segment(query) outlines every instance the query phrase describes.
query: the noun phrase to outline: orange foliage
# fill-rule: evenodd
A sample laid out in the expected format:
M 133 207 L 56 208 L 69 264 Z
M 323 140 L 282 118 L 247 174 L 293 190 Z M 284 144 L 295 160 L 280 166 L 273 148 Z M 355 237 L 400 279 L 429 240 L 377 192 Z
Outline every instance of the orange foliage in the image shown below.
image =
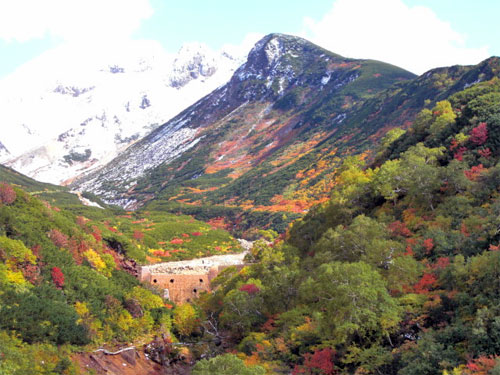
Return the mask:
M 490 356 L 482 356 L 472 360 L 467 363 L 467 368 L 465 373 L 468 375 L 486 375 L 491 374 L 491 370 L 496 366 L 499 356 L 494 357 Z
M 424 274 L 420 280 L 416 285 L 415 283 L 414 289 L 415 293 L 420 294 L 424 294 L 428 293 L 431 288 L 435 286 L 437 279 L 435 275 L 430 273 L 424 273 Z
M 485 169 L 482 164 L 477 165 L 479 166 L 474 166 L 470 168 L 472 169 L 466 170 L 464 172 L 465 175 L 469 180 L 473 181 L 477 180 L 477 179 Z

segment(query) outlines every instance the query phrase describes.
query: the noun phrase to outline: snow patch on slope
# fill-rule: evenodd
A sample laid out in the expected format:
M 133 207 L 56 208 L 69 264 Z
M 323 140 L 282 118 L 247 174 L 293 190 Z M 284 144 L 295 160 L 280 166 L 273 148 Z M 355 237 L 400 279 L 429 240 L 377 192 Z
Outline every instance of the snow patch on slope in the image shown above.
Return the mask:
M 148 42 L 135 42 L 118 50 L 103 51 L 99 58 L 93 55 L 90 61 L 85 51 L 76 51 L 63 47 L 40 56 L 0 82 L 0 123 L 10 131 L 2 133 L 3 149 L 0 145 L 0 160 L 12 168 L 44 182 L 61 183 L 83 173 L 104 165 L 131 144 L 166 122 L 185 108 L 223 84 L 229 79 L 242 60 L 225 52 L 214 52 L 204 45 L 192 43 L 183 47 L 177 55 L 166 54 L 162 48 Z

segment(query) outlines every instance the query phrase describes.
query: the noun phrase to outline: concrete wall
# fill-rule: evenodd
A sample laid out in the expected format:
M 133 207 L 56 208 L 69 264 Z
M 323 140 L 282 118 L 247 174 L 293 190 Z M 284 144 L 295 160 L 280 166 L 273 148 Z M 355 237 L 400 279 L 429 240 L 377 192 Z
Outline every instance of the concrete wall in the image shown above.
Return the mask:
M 187 274 L 177 274 L 141 272 L 140 277 L 141 281 L 149 283 L 153 285 L 158 286 L 162 289 L 167 290 L 163 295 L 178 304 L 188 302 L 196 298 L 204 291 L 211 292 L 210 282 L 224 269 L 229 266 L 219 266 L 217 267 L 212 267 L 203 273 L 195 274 L 191 272 Z M 237 268 L 241 269 L 244 265 L 238 265 Z
M 191 300 L 198 297 L 201 291 L 210 291 L 210 281 L 207 274 L 190 274 L 186 275 L 180 274 L 151 274 L 149 283 L 158 286 L 163 289 L 168 289 L 169 299 L 177 303 L 189 302 Z

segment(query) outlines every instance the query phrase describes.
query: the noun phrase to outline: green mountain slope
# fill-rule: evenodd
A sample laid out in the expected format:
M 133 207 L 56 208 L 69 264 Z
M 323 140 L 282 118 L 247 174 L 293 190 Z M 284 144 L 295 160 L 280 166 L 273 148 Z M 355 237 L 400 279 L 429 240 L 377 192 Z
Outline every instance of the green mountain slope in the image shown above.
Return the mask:
M 207 313 L 218 316 L 221 326 L 230 330 L 242 357 L 271 371 L 296 374 L 396 374 L 400 375 L 495 374 L 500 370 L 499 324 L 500 236 L 499 225 L 500 191 L 500 79 L 494 78 L 476 84 L 437 103 L 430 109 L 423 109 L 408 130 L 387 138 L 375 161 L 368 165 L 359 157 L 347 157 L 335 174 L 331 198 L 296 222 L 287 234 L 270 245 L 258 242 L 252 252 L 256 264 L 241 272 L 229 273 L 217 281 L 221 287 L 211 299 L 200 303 Z
M 77 366 L 71 362 L 77 352 L 92 351 L 103 344 L 110 347 L 136 341 L 144 343 L 152 340 L 154 335 L 167 335 L 175 339 L 176 329 L 172 329 L 172 302 L 163 299 L 163 291 L 141 285 L 137 279 L 138 265 L 240 251 L 239 244 L 225 231 L 195 220 L 191 217 L 163 213 L 137 214 L 120 210 L 84 206 L 67 198 L 70 194 L 66 189 L 39 183 L 3 167 L 0 182 L 0 373 L 9 375 L 26 374 L 77 374 Z M 23 186 L 32 192 L 27 192 L 16 186 Z
M 192 214 L 201 219 L 223 217 L 233 225 L 232 230 L 247 230 L 253 226 L 270 227 L 283 232 L 290 221 L 303 215 L 313 206 L 328 199 L 335 170 L 346 156 L 360 154 L 370 158 L 375 156 L 373 151 L 386 132 L 394 127 L 408 128 L 422 108 L 432 108 L 436 102 L 475 83 L 490 79 L 499 73 L 499 58 L 491 58 L 476 66 L 457 66 L 432 70 L 419 77 L 394 66 L 376 61 L 348 59 L 332 53 L 300 38 L 279 34 L 271 34 L 262 39 L 250 53 L 247 61 L 235 74 L 229 83 L 215 91 L 130 148 L 98 173 L 85 177 L 74 185 L 81 190 L 89 189 L 109 202 L 132 208 L 144 207 L 148 210 L 164 210 Z M 180 139 L 183 131 L 193 135 Z M 170 142 L 178 142 L 174 149 Z

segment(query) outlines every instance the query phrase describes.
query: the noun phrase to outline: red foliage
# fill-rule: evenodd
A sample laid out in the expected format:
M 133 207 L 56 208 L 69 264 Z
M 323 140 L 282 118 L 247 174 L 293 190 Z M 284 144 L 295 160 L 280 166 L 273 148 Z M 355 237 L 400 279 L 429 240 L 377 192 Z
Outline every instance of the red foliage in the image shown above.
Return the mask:
M 496 366 L 497 361 L 498 357 L 481 356 L 468 362 L 467 365 L 466 375 L 487 375 L 491 373 L 490 371 Z
M 250 295 L 252 295 L 257 293 L 261 290 L 254 284 L 243 284 L 239 289 L 239 290 L 247 293 Z
M 51 273 L 52 279 L 56 287 L 60 289 L 61 288 L 64 286 L 64 275 L 60 269 L 61 268 L 55 267 L 53 267 L 51 271 Z
M 32 254 L 33 253 L 36 257 L 36 258 L 40 259 L 41 257 L 41 252 L 40 254 L 41 247 L 42 246 L 38 244 L 31 247 Z
M 489 249 L 491 251 L 498 251 L 500 250 L 500 246 L 498 245 L 494 246 L 496 245 L 490 244 Z
M 178 245 L 183 244 L 184 240 L 177 238 L 175 238 L 171 240 L 170 243 L 176 245 Z
M 30 263 L 23 265 L 22 270 L 23 275 L 27 281 L 34 285 L 38 285 L 40 282 L 40 270 L 38 266 L 37 265 L 29 264 Z
M 187 238 L 189 238 L 189 234 L 185 233 L 182 233 L 182 237 Z
M 193 236 L 200 236 L 203 234 L 200 232 L 194 232 L 190 234 Z
M 471 167 L 471 169 L 469 170 L 465 170 L 464 173 L 467 178 L 472 181 L 475 181 L 485 169 L 482 164 L 479 164 L 479 165 Z
M 459 142 L 458 144 L 457 140 L 453 139 L 450 146 L 450 150 L 453 151 L 457 146 L 458 148 Z
M 66 247 L 68 244 L 68 237 L 57 229 L 53 229 L 49 231 L 48 235 L 54 245 L 60 248 L 62 247 Z
M 406 250 L 404 254 L 405 255 L 409 256 L 413 256 L 414 254 L 412 247 L 409 245 L 407 245 L 406 249 L 404 250 Z
M 277 315 L 274 315 L 270 317 L 269 318 L 262 326 L 262 330 L 266 332 L 270 332 L 274 330 L 276 327 L 275 323 L 276 323 L 275 317 L 276 319 Z
M 388 229 L 391 231 L 394 236 L 398 236 L 409 237 L 413 235 L 413 234 L 406 226 L 406 224 L 398 220 L 393 222 L 388 225 Z
M 467 150 L 467 148 L 465 147 L 460 147 L 454 154 L 454 159 L 458 160 L 459 161 L 463 161 L 463 155 Z
M 79 240 L 73 237 L 69 240 L 68 248 L 76 264 L 81 265 L 83 261 L 83 253 L 89 249 L 90 247 L 85 241 Z
M 434 247 L 433 239 L 432 238 L 428 238 L 423 241 L 423 246 L 426 250 L 426 253 L 429 254 L 430 252 Z
M 78 216 L 76 219 L 76 224 L 82 228 L 83 229 L 85 229 L 85 224 L 87 220 L 86 218 L 82 216 Z
M 434 269 L 443 269 L 447 267 L 450 263 L 450 261 L 449 257 L 439 257 L 436 262 L 433 266 Z
M 485 122 L 481 122 L 477 127 L 473 128 L 470 134 L 470 141 L 477 145 L 483 145 L 486 141 L 488 137 L 488 132 L 487 125 Z
M 144 237 L 144 233 L 138 230 L 135 230 L 133 234 L 134 239 L 139 240 L 139 241 L 143 239 Z
M 417 294 L 424 294 L 428 292 L 435 284 L 437 281 L 437 279 L 435 275 L 428 273 L 424 273 L 424 274 L 421 279 L 416 285 L 415 283 L 414 289 Z
M 316 350 L 313 354 L 309 353 L 305 354 L 304 364 L 301 366 L 296 365 L 292 373 L 293 375 L 304 374 L 310 375 L 315 374 L 333 375 L 337 373 L 333 362 L 333 358 L 335 353 L 331 348 L 327 348 L 320 350 Z
M 461 226 L 460 231 L 462 235 L 466 236 L 464 237 L 469 237 L 470 235 L 470 234 L 466 225 L 463 221 L 461 224 Z
M 14 190 L 11 186 L 6 183 L 0 183 L 0 203 L 2 203 L 8 205 L 14 202 L 16 198 L 16 194 Z
M 489 148 L 485 148 L 478 151 L 479 155 L 487 159 L 489 159 L 491 157 L 492 153 L 490 149 Z
M 101 232 L 98 227 L 94 226 L 92 228 L 92 231 L 93 229 L 92 236 L 95 238 L 96 242 L 101 242 L 102 240 L 102 236 Z

